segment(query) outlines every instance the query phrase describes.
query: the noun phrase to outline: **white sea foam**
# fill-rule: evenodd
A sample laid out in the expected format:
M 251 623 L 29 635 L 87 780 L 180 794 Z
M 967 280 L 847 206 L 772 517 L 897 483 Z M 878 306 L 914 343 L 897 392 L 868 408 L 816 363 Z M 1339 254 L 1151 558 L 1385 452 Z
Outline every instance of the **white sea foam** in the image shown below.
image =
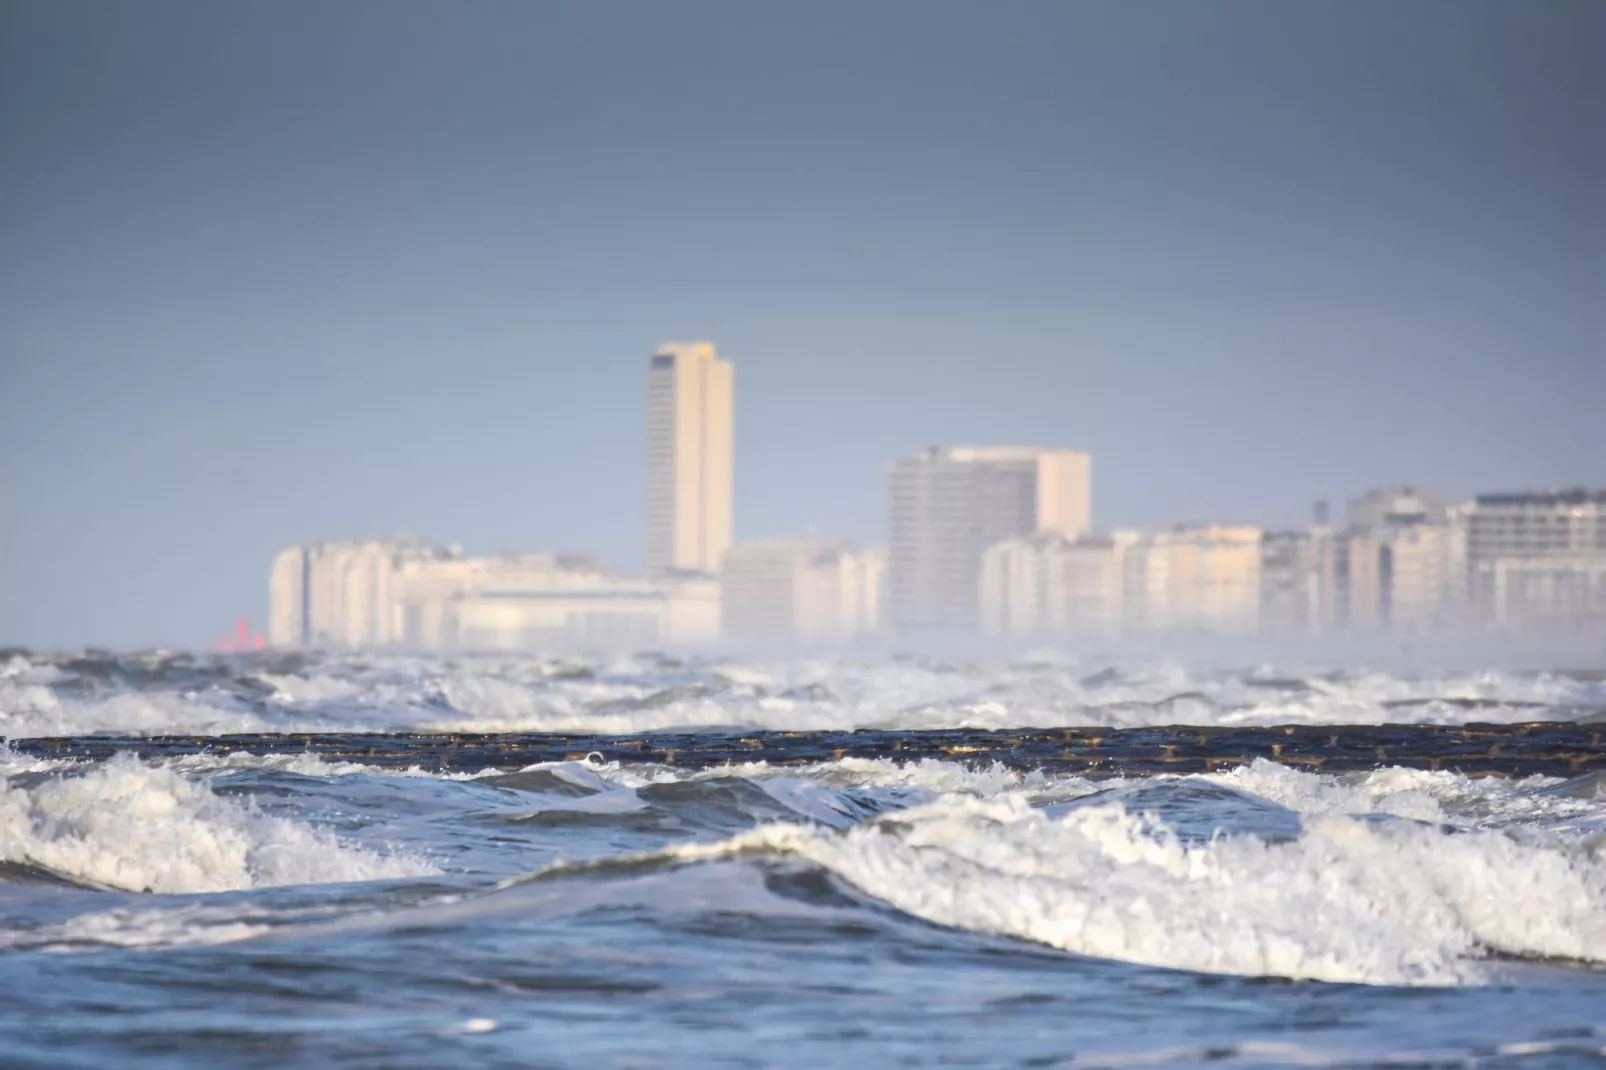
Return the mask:
M 453 780 L 466 780 L 485 775 L 495 770 L 473 773 L 428 771 L 419 766 L 398 767 L 330 760 L 312 752 L 256 754 L 245 751 L 235 751 L 225 754 L 205 753 L 160 760 L 161 765 L 186 773 L 206 774 L 254 770 L 289 773 L 309 777 L 377 776 Z
M 111 732 L 125 734 L 192 733 L 206 735 L 270 730 L 273 726 L 252 712 L 175 692 L 118 692 L 85 698 L 61 695 L 48 686 L 0 679 L 0 736 L 19 738 Z
M 0 793 L 0 860 L 40 866 L 79 881 L 108 888 L 162 892 L 212 892 L 277 885 L 359 881 L 428 874 L 436 871 L 419 859 L 384 855 L 342 842 L 331 833 L 286 818 L 263 814 L 250 804 L 214 794 L 205 784 L 189 780 L 176 770 L 143 763 L 125 754 L 79 775 L 60 776 L 29 787 L 7 786 Z
M 1363 773 L 1338 776 L 1316 774 L 1259 759 L 1228 771 L 1191 778 L 1232 786 L 1302 813 L 1380 813 L 1429 822 L 1451 822 L 1493 829 L 1520 824 L 1539 826 L 1565 822 L 1583 827 L 1597 822 L 1606 830 L 1606 799 L 1572 797 L 1544 792 L 1543 788 L 1561 783 L 1553 778 L 1533 777 L 1519 782 L 1497 777 L 1471 778 L 1451 772 L 1386 767 Z
M 201 903 L 188 903 L 182 906 L 149 908 L 122 907 L 77 915 L 56 923 L 0 930 L 0 947 L 58 950 L 109 947 L 136 948 L 206 946 L 254 938 L 273 930 L 270 925 L 240 920 L 238 906 L 212 906 Z
M 666 856 L 687 861 L 753 853 L 797 856 L 824 866 L 864 893 L 934 923 L 1027 939 L 1081 954 L 1198 971 L 1381 984 L 1449 984 L 1477 982 L 1486 976 L 1477 959 L 1490 954 L 1606 961 L 1606 841 L 1534 843 L 1489 830 L 1455 834 L 1412 822 L 1371 822 L 1338 815 L 1307 816 L 1303 833 L 1293 842 L 1268 843 L 1249 836 L 1228 836 L 1190 845 L 1165 828 L 1116 804 L 1078 808 L 1055 820 L 1029 806 L 1022 795 L 1005 795 L 988 801 L 959 795 L 841 832 L 791 825 L 768 825 L 720 844 L 672 848 Z
M 426 728 L 448 730 L 632 733 L 688 726 L 752 726 L 783 730 L 906 729 L 1102 725 L 1126 727 L 1173 723 L 1257 726 L 1296 723 L 1343 724 L 1397 722 L 1525 721 L 1548 716 L 1549 707 L 1595 707 L 1606 701 L 1602 685 L 1556 676 L 1489 673 L 1412 681 L 1374 672 L 1333 676 L 1311 675 L 1279 680 L 1266 673 L 1197 675 L 1172 665 L 1082 675 L 1087 668 L 1053 663 L 1023 667 L 976 665 L 937 667 L 902 662 L 870 663 L 815 661 L 774 665 L 719 665 L 695 674 L 701 684 L 650 685 L 651 676 L 624 681 L 554 679 L 481 665 L 430 675 L 424 690 L 434 701 L 419 723 Z
M 636 732 L 700 725 L 806 730 L 1105 725 L 1120 727 L 1173 723 L 1252 725 L 1322 723 L 1517 721 L 1606 706 L 1606 683 L 1558 675 L 1489 672 L 1406 678 L 1375 671 L 1332 674 L 1259 668 L 1234 672 L 1202 672 L 1167 662 L 1116 667 L 1045 655 L 1028 662 L 953 663 L 826 658 L 781 662 L 709 661 L 666 667 L 647 659 L 462 658 L 325 655 L 303 665 L 273 665 L 234 681 L 213 672 L 197 675 L 194 688 L 133 690 L 109 680 L 78 692 L 78 673 L 47 660 L 13 657 L 0 670 L 0 734 L 14 737 L 104 731 L 131 733 L 212 733 L 291 729 Z M 135 658 L 130 667 L 149 672 L 151 667 Z

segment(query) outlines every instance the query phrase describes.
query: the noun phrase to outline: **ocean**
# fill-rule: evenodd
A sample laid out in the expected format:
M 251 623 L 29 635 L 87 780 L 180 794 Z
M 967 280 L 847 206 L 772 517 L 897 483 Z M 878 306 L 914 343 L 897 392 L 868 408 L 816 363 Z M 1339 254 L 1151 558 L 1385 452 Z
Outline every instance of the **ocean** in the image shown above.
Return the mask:
M 1263 760 L 1196 775 L 1090 777 L 1011 768 L 996 761 L 845 757 L 797 766 L 752 762 L 697 768 L 581 757 L 514 768 L 381 767 L 299 753 L 124 753 L 98 760 L 41 757 L 16 747 L 0 755 L 0 1066 L 755 1067 L 1265 1065 L 1606 1066 L 1606 775 L 1489 777 L 1389 766 L 1331 775 Z M 1589 673 L 1372 671 L 1268 666 L 1203 671 L 1161 661 L 1108 664 L 1050 652 L 988 661 L 890 656 L 753 658 L 324 655 L 44 654 L 0 652 L 0 734 L 8 738 L 303 732 L 561 732 L 615 735 L 682 729 L 809 731 L 1177 725 L 1249 726 L 1602 720 L 1606 683 Z

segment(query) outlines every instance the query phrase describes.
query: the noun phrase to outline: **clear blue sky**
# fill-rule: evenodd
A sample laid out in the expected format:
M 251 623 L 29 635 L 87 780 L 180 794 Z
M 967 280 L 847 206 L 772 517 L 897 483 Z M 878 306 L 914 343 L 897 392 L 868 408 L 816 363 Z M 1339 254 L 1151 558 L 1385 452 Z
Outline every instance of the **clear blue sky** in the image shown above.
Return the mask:
M 1606 483 L 1606 4 L 1586 2 L 889 2 L 278 2 L 6 0 L 0 22 L 0 641 L 47 647 L 203 643 L 242 613 L 261 620 L 268 559 L 279 546 L 318 537 L 409 531 L 479 550 L 590 550 L 625 568 L 642 560 L 644 361 L 659 340 L 710 337 L 737 366 L 737 535 L 817 532 L 880 540 L 886 461 L 929 442 L 1024 441 L 1084 447 L 1095 453 L 1096 519 L 1107 527 L 1190 519 L 1295 525 L 1315 500 L 1409 480 L 1458 496 L 1487 489 Z

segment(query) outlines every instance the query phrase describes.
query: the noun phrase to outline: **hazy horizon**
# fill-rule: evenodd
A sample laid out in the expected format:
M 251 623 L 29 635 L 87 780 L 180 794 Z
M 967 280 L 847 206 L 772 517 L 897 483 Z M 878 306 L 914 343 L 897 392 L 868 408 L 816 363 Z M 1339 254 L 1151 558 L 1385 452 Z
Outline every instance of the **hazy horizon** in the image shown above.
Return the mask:
M 1074 4 L 830 3 L 788 8 L 696 2 L 613 11 L 591 4 L 106 5 L 35 0 L 0 9 L 0 221 L 0 646 L 203 645 L 242 614 L 261 621 L 270 556 L 292 542 L 406 531 L 475 551 L 578 551 L 630 569 L 643 561 L 645 362 L 661 341 L 706 337 L 735 365 L 735 526 L 738 539 L 805 533 L 882 542 L 887 462 L 932 443 L 1028 442 L 1092 452 L 1095 524 L 1106 529 L 1187 520 L 1299 526 L 1317 498 L 1335 504 L 1381 484 L 1410 483 L 1456 498 L 1486 491 L 1606 484 L 1606 319 L 1606 7 L 1592 3 Z

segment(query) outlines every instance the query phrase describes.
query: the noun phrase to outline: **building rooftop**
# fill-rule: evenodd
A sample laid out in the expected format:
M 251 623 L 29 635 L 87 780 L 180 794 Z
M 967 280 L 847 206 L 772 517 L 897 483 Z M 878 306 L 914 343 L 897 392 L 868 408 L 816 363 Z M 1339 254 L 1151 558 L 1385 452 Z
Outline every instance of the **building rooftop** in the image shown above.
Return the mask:
M 1031 461 L 1045 455 L 1065 454 L 1078 452 L 1062 447 L 1031 446 L 1025 445 L 1001 445 L 987 446 L 964 445 L 960 446 L 931 446 L 915 458 L 941 458 L 958 462 L 982 462 Z
M 1576 506 L 1588 504 L 1606 504 L 1606 488 L 1592 491 L 1582 488 L 1529 492 L 1500 492 L 1477 495 L 1477 505 L 1494 507 L 1503 506 Z
M 716 348 L 713 342 L 706 341 L 695 341 L 691 342 L 665 342 L 655 349 L 653 356 L 665 356 L 708 361 L 717 360 Z

